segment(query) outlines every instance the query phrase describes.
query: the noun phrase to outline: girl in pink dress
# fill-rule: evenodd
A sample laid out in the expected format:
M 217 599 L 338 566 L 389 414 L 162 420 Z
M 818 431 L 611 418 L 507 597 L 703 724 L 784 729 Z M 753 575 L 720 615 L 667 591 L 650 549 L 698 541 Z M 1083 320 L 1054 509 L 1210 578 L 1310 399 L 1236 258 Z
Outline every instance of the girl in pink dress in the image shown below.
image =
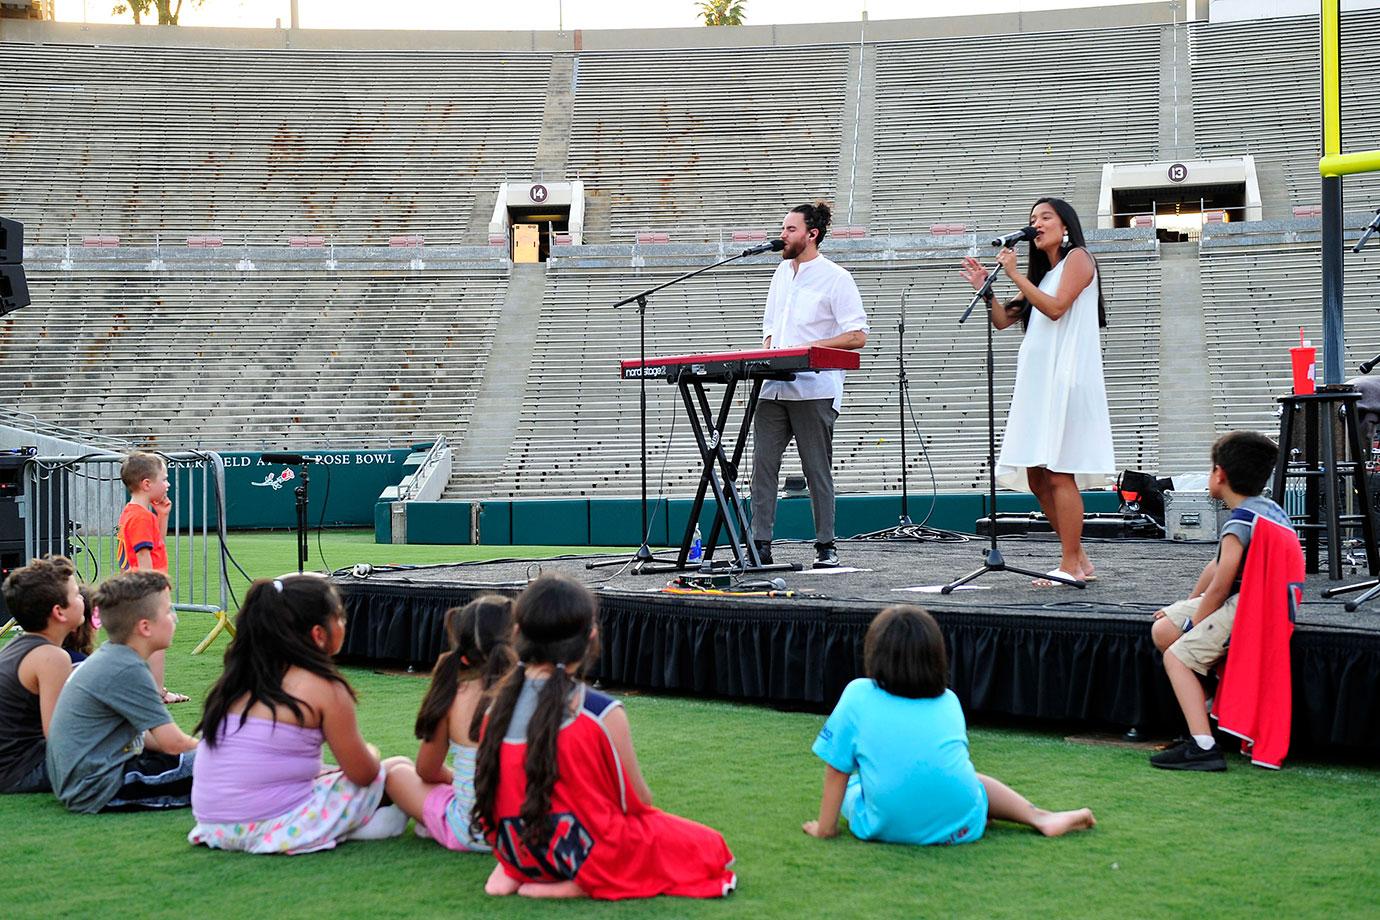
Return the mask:
M 451 851 L 490 851 L 482 835 L 472 834 L 470 825 L 474 796 L 473 780 L 476 750 L 484 716 L 484 696 L 513 665 L 512 636 L 512 600 L 501 596 L 486 595 L 445 613 L 445 626 L 450 648 L 436 662 L 430 687 L 415 722 L 415 734 L 421 741 L 415 767 L 407 763 L 389 771 L 386 792 L 403 811 L 418 821 L 417 835 L 430 837 Z M 453 766 L 445 766 L 448 753 Z
M 586 686 L 578 678 L 597 653 L 596 601 L 586 588 L 565 576 L 547 575 L 532 582 L 515 603 L 516 649 L 520 662 L 498 687 L 487 718 L 478 754 L 473 825 L 492 845 L 498 864 L 485 887 L 488 894 L 540 897 L 590 897 L 609 900 L 670 895 L 707 898 L 724 896 L 736 886 L 732 855 L 718 831 L 656 809 L 633 752 L 626 713 L 619 702 Z

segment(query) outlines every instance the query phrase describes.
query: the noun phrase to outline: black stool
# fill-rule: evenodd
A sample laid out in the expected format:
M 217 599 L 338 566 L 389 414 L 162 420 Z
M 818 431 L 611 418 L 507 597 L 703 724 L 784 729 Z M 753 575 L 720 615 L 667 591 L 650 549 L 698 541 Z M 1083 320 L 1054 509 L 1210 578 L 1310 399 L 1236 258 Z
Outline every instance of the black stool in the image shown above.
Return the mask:
M 1342 577 L 1341 527 L 1362 528 L 1370 575 L 1380 574 L 1380 556 L 1377 552 L 1363 450 L 1355 408 L 1362 395 L 1347 384 L 1309 394 L 1280 397 L 1281 406 L 1280 455 L 1274 478 L 1274 498 L 1282 507 L 1285 502 L 1287 480 L 1300 477 L 1305 481 L 1304 514 L 1301 520 L 1295 515 L 1295 525 L 1303 541 L 1307 573 L 1319 572 L 1319 534 L 1326 531 L 1330 577 L 1334 581 Z M 1289 459 L 1296 413 L 1301 411 L 1304 416 L 1303 469 L 1290 469 Z M 1341 514 L 1341 495 L 1336 483 L 1339 476 L 1350 476 L 1352 489 L 1360 514 Z M 1336 456 L 1336 421 L 1340 415 L 1351 459 L 1341 461 Z M 1325 521 L 1320 503 L 1319 482 L 1326 505 Z

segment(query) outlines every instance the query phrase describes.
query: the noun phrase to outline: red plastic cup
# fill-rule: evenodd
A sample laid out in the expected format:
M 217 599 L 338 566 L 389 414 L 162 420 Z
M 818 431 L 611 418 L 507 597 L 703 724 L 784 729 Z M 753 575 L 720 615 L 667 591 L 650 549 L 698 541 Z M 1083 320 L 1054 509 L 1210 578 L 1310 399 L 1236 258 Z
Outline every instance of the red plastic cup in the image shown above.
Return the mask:
M 1290 351 L 1293 381 L 1293 392 L 1296 396 L 1315 393 L 1316 357 L 1316 349 L 1310 345 L 1292 347 Z

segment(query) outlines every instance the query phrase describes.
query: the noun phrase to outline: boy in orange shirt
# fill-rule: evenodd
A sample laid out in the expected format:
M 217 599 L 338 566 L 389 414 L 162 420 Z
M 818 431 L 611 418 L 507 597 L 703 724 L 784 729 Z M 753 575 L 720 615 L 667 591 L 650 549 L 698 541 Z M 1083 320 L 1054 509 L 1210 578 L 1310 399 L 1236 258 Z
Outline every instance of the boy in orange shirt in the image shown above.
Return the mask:
M 117 528 L 117 562 L 121 571 L 150 570 L 168 575 L 166 535 L 172 504 L 168 497 L 169 483 L 167 464 L 162 457 L 146 452 L 137 452 L 130 455 L 121 466 L 121 479 L 132 497 L 122 512 Z M 186 695 L 169 691 L 164 684 L 166 650 L 158 650 L 147 660 L 165 704 L 185 702 L 189 699 Z

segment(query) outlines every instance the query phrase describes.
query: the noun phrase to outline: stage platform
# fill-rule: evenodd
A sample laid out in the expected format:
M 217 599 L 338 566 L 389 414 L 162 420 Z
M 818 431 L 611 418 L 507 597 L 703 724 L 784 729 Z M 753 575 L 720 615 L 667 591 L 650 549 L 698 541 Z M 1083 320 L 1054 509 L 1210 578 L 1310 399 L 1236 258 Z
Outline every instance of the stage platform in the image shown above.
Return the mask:
M 609 685 L 828 711 L 847 682 L 861 673 L 862 639 L 870 619 L 886 604 L 913 603 L 929 608 L 944 630 L 952 659 L 952 685 L 969 713 L 1119 729 L 1136 726 L 1155 735 L 1182 731 L 1181 718 L 1149 632 L 1152 611 L 1189 593 L 1216 544 L 1129 540 L 1092 541 L 1087 544 L 1098 578 L 1085 589 L 1034 587 L 1028 578 L 1008 572 L 992 572 L 947 597 L 931 589 L 981 566 L 986 542 L 976 538 L 966 542 L 844 541 L 838 546 L 845 570 L 769 573 L 784 580 L 791 597 L 738 597 L 662 593 L 670 575 L 635 575 L 617 568 L 588 570 L 585 563 L 598 557 L 566 557 L 374 570 L 365 577 L 337 575 L 351 615 L 344 654 L 356 660 L 427 667 L 444 648 L 443 611 L 485 592 L 513 593 L 541 572 L 563 572 L 589 585 L 600 597 L 602 654 L 595 676 Z M 1380 600 L 1349 614 L 1340 599 L 1322 600 L 1323 588 L 1367 578 L 1363 568 L 1338 583 L 1310 575 L 1293 642 L 1294 750 L 1337 746 L 1380 752 Z M 1008 564 L 1034 570 L 1053 568 L 1059 551 L 1050 537 L 1003 538 L 1000 546 Z M 809 543 L 776 543 L 775 561 L 808 564 L 814 556 Z

